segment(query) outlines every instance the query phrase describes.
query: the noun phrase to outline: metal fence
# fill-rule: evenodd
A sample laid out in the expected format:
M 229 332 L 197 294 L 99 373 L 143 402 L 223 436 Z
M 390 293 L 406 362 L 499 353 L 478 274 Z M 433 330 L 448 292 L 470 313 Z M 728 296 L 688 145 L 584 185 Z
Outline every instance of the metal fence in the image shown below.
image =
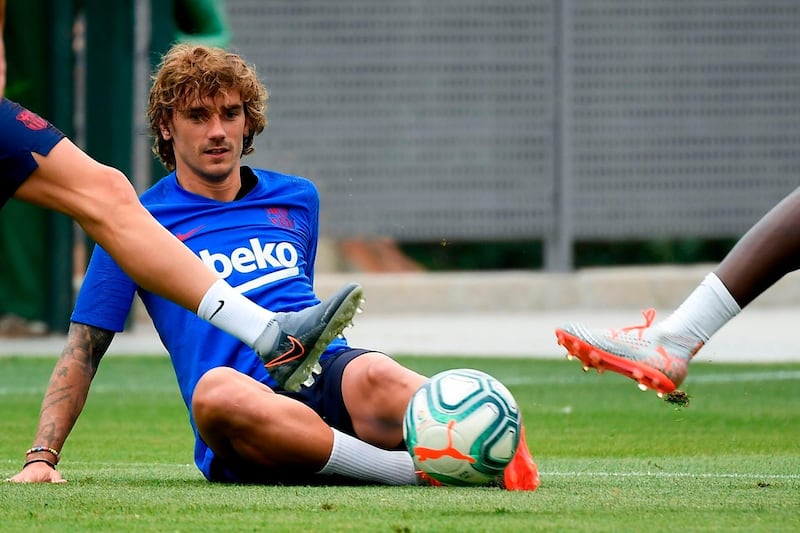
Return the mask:
M 322 191 L 324 232 L 335 238 L 388 235 L 405 242 L 540 239 L 545 242 L 549 269 L 569 269 L 575 240 L 666 237 L 737 237 L 798 183 L 800 175 L 800 2 L 791 0 L 371 0 L 227 0 L 234 47 L 258 68 L 271 93 L 270 123 L 248 164 L 304 175 L 314 180 Z

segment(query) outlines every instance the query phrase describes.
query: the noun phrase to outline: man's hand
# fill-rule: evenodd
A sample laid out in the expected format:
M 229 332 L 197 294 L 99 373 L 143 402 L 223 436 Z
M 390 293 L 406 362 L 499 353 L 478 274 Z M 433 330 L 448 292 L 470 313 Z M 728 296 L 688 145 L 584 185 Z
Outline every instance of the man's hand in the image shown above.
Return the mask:
M 12 478 L 6 479 L 7 482 L 24 483 L 65 483 L 68 481 L 62 478 L 60 472 L 43 462 L 36 462 L 30 464 L 24 468 Z

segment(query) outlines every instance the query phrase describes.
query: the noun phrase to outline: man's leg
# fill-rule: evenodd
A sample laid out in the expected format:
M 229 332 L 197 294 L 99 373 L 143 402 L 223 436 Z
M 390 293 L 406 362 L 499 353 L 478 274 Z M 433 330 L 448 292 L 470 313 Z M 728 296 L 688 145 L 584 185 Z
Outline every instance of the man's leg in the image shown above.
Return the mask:
M 16 198 L 61 212 L 75 219 L 88 234 L 103 247 L 138 284 L 147 290 L 163 296 L 192 311 L 196 311 L 205 293 L 218 279 L 214 272 L 203 265 L 198 258 L 155 220 L 142 206 L 131 184 L 119 170 L 98 163 L 65 138 L 60 141 L 47 156 L 33 154 L 39 168 L 18 188 Z
M 208 268 L 187 248 L 155 220 L 140 203 L 132 186 L 121 172 L 97 162 L 75 146 L 68 138 L 62 138 L 47 155 L 32 154 L 38 166 L 16 191 L 15 196 L 19 199 L 64 213 L 76 220 L 92 238 L 96 240 L 140 286 L 175 302 L 253 347 L 258 352 L 271 374 L 285 388 L 295 390 L 309 378 L 322 351 L 351 321 L 361 301 L 361 287 L 347 286 L 330 300 L 296 313 L 274 313 L 257 305 L 233 289 Z
M 725 285 L 741 308 L 744 308 L 786 274 L 800 268 L 800 187 L 791 193 L 773 208 L 744 235 L 719 265 L 715 272 Z
M 350 361 L 345 368 L 342 375 L 341 390 L 343 401 L 352 423 L 355 434 L 361 439 L 376 446 L 389 449 L 404 449 L 403 438 L 403 420 L 406 409 L 413 395 L 423 384 L 427 378 L 403 366 L 383 353 L 375 352 L 368 352 Z
M 300 476 L 316 473 L 341 475 L 372 482 L 397 485 L 416 484 L 416 474 L 409 454 L 403 451 L 391 451 L 378 448 L 332 428 L 311 408 L 297 400 L 283 395 L 276 394 L 267 387 L 249 377 L 230 368 L 219 367 L 208 371 L 199 381 L 193 395 L 192 410 L 196 425 L 201 436 L 219 459 L 237 471 L 246 472 L 248 479 L 273 479 L 295 475 Z

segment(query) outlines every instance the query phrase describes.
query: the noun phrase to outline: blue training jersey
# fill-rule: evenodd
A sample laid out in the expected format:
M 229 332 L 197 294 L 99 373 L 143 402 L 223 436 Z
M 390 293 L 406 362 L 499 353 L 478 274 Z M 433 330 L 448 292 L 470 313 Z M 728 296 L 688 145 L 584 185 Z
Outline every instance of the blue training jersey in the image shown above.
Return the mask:
M 313 292 L 314 264 L 317 244 L 319 217 L 319 195 L 313 183 L 304 178 L 253 168 L 257 184 L 241 199 L 231 202 L 221 202 L 191 193 L 180 186 L 174 172 L 163 178 L 141 196 L 142 203 L 158 221 L 181 240 L 210 268 L 245 296 L 271 311 L 295 311 L 320 302 Z M 93 254 L 72 315 L 71 321 L 118 332 L 123 330 L 135 293 L 139 294 L 171 359 L 184 402 L 191 415 L 191 398 L 198 380 L 209 369 L 222 366 L 231 367 L 275 389 L 278 385 L 266 371 L 255 352 L 243 342 L 211 325 L 178 305 L 138 287 L 105 251 L 97 245 Z M 345 339 L 336 338 L 323 354 L 322 360 L 348 348 Z M 207 451 L 195 430 L 196 439 L 195 457 L 199 467 Z

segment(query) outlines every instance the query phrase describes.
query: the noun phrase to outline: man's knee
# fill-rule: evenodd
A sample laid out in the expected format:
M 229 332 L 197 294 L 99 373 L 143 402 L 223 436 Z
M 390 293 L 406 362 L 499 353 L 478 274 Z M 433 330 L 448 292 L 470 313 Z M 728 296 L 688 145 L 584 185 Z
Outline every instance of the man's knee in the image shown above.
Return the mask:
M 237 383 L 241 374 L 232 368 L 224 367 L 217 367 L 207 371 L 198 381 L 192 396 L 192 410 L 195 420 L 202 419 L 206 420 L 212 419 L 219 413 L 225 413 L 230 402 L 235 402 L 241 388 Z
M 375 400 L 386 398 L 396 399 L 410 397 L 422 384 L 426 378 L 401 365 L 383 353 L 371 352 L 361 356 L 353 361 L 348 367 L 352 366 L 353 376 L 356 388 L 360 390 L 362 394 L 373 395 Z
M 136 191 L 123 173 L 117 169 L 109 166 L 100 165 L 97 169 L 97 180 L 96 185 L 99 195 L 95 201 L 104 203 L 106 209 L 113 209 L 117 210 L 130 208 L 138 210 L 141 206 Z
M 353 370 L 358 379 L 362 385 L 370 389 L 377 387 L 390 385 L 394 381 L 393 377 L 397 371 L 395 367 L 396 363 L 388 357 L 383 354 L 375 352 L 369 352 L 359 357 L 350 363 L 347 370 Z

